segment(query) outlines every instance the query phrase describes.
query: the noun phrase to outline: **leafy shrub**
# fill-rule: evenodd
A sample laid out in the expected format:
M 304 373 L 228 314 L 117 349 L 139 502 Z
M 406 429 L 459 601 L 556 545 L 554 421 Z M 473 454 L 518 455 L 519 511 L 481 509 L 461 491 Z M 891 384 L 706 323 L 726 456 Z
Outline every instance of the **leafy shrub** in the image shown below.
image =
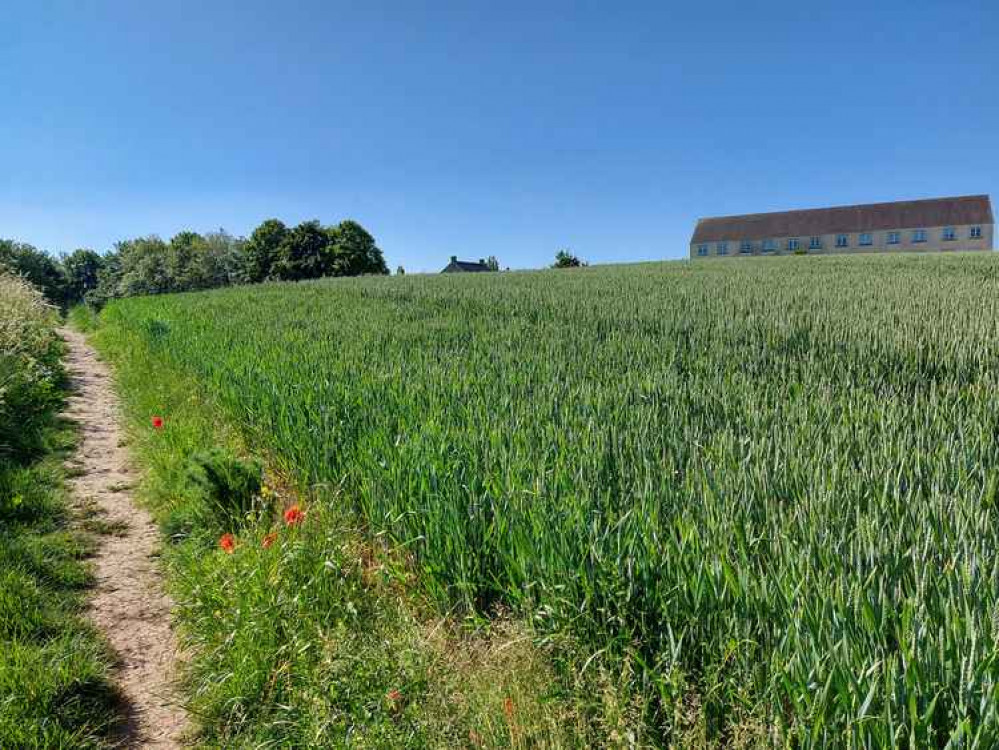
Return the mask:
M 53 304 L 64 305 L 66 301 L 67 288 L 65 271 L 56 260 L 46 253 L 28 244 L 0 238 L 0 272 L 20 277 L 24 279 L 43 294 L 46 299 Z
M 555 262 L 552 267 L 560 269 L 569 268 L 574 268 L 586 266 L 587 264 L 581 260 L 567 249 L 559 251 L 555 257 Z
M 34 448 L 35 425 L 55 408 L 61 397 L 58 386 L 62 377 L 60 362 L 61 344 L 54 330 L 58 317 L 55 309 L 45 302 L 42 294 L 21 278 L 0 274 L 0 457 L 25 454 Z

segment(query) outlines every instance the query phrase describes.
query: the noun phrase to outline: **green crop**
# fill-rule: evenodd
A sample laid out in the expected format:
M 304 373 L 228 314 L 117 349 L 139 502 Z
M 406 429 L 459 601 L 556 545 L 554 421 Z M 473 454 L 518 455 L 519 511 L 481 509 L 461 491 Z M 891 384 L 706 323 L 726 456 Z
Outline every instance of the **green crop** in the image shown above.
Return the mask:
M 669 738 L 681 713 L 696 711 L 708 737 L 725 744 L 751 716 L 771 742 L 796 746 L 994 747 L 999 741 L 997 709 L 999 413 L 999 258 L 967 255 L 942 257 L 792 258 L 661 264 L 525 273 L 356 279 L 265 286 L 115 302 L 103 312 L 104 327 L 144 338 L 154 356 L 202 382 L 251 440 L 297 478 L 411 551 L 425 587 L 442 605 L 488 614 L 500 602 L 530 617 L 541 632 L 570 632 L 597 654 L 633 654 L 659 707 L 655 721 Z

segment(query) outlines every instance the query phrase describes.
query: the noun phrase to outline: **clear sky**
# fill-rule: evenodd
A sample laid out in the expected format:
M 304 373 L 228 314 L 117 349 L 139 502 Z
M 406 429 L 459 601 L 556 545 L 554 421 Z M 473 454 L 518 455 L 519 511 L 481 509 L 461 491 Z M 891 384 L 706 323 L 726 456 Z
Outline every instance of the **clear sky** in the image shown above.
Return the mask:
M 0 237 L 12 237 L 58 253 L 82 246 L 105 250 L 124 237 L 221 228 L 246 235 L 264 218 L 361 221 L 375 236 L 391 267 L 437 271 L 452 254 L 472 259 L 495 254 L 505 267 L 546 265 L 561 246 L 597 263 L 681 257 L 698 216 L 985 192 L 999 198 L 999 0 L 869 0 L 865 2 L 374 2 L 39 2 L 0 4 Z

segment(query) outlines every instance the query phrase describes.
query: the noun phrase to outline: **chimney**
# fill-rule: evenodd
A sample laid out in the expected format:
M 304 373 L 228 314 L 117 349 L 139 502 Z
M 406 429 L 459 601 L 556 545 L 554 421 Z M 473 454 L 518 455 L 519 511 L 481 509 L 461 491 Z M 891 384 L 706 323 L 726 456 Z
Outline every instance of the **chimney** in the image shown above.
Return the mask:
M 450 262 L 452 263 L 456 263 L 457 261 L 457 256 L 453 255 L 451 256 L 450 257 Z

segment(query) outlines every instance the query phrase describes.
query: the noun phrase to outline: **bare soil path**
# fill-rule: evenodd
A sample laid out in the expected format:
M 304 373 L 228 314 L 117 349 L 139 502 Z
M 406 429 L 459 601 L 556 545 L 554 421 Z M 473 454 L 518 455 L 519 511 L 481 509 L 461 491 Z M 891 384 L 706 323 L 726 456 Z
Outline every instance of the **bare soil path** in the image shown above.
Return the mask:
M 179 748 L 187 720 L 173 690 L 178 650 L 170 625 L 171 602 L 164 592 L 156 558 L 161 537 L 150 515 L 132 501 L 130 490 L 138 478 L 131 468 L 123 434 L 119 426 L 119 407 L 108 369 L 79 332 L 63 328 L 61 334 L 68 344 L 67 366 L 73 390 L 65 415 L 79 424 L 81 439 L 72 465 L 74 477 L 71 482 L 75 502 L 80 508 L 96 507 L 103 511 L 102 521 L 117 534 L 102 536 L 96 559 L 96 589 L 90 605 L 90 618 L 106 635 L 118 658 L 116 680 L 126 701 L 126 718 L 118 738 L 123 748 Z

